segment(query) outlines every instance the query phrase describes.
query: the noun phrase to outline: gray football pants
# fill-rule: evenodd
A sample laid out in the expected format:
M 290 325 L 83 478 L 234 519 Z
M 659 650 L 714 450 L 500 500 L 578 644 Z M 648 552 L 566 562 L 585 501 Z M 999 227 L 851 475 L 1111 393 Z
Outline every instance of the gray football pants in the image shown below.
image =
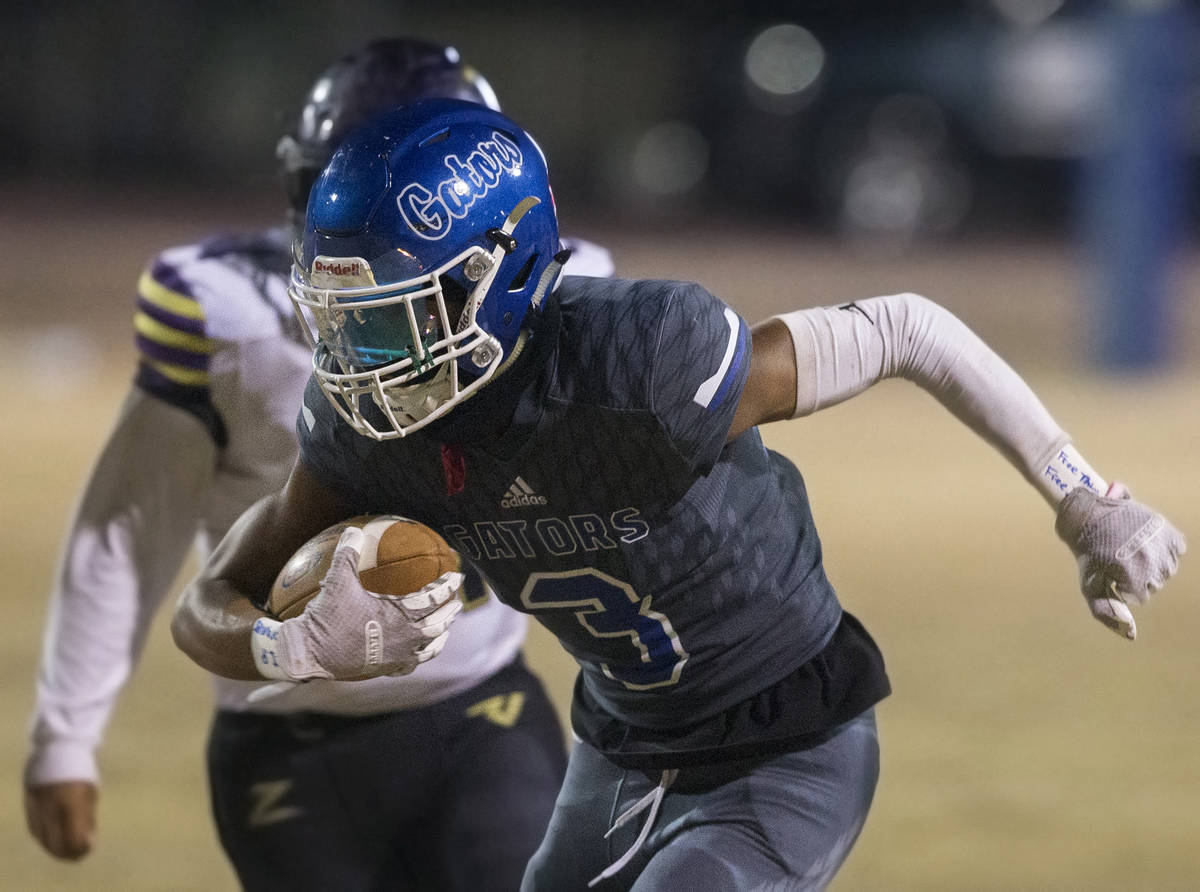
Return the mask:
M 651 831 L 634 857 L 620 872 L 592 887 L 598 892 L 613 890 L 715 892 L 794 892 L 825 889 L 847 856 L 865 821 L 878 779 L 880 757 L 873 709 L 841 726 L 829 740 L 813 748 L 774 757 L 714 787 L 688 779 L 696 770 L 681 771 L 677 784 L 667 789 Z M 631 848 L 650 813 L 646 810 L 604 839 L 617 816 L 656 788 L 658 774 L 618 768 L 588 744 L 576 743 L 545 839 L 528 865 L 521 892 L 571 892 L 588 889 L 588 883 Z

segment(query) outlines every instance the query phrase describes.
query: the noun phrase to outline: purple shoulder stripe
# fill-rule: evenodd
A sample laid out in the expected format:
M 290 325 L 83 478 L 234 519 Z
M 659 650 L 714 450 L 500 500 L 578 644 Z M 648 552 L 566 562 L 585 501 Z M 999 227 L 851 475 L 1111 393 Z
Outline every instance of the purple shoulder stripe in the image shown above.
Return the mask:
M 162 286 L 188 298 L 196 299 L 189 284 L 180 274 L 176 267 L 157 257 L 150 270 L 151 277 Z
M 156 361 L 199 371 L 207 371 L 209 364 L 209 355 L 180 348 L 167 346 L 139 334 L 135 336 L 135 342 L 140 352 L 148 358 Z
M 205 323 L 203 319 L 190 318 L 171 312 L 139 295 L 136 304 L 139 310 L 151 318 L 171 328 L 181 332 L 202 336 L 206 334 Z

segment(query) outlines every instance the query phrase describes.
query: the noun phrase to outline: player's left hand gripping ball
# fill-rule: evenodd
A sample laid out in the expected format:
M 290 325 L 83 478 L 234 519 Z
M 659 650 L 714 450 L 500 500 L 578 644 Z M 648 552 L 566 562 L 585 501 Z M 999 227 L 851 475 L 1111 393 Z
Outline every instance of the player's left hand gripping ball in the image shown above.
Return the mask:
M 317 592 L 299 614 L 281 621 L 264 617 L 255 624 L 252 644 L 258 666 L 265 677 L 290 681 L 315 678 L 354 680 L 377 676 L 408 674 L 441 651 L 447 640 L 450 624 L 463 605 L 457 595 L 464 579 L 456 564 L 411 592 L 395 594 L 367 590 L 360 576 L 360 556 L 368 537 L 362 528 L 351 525 L 342 532 Z
M 1134 499 L 1122 484 L 1114 483 L 1103 497 L 1082 486 L 1071 491 L 1059 506 L 1056 531 L 1076 556 L 1079 565 L 1081 588 L 1094 616 L 1108 627 L 1132 641 L 1138 631 L 1128 605 L 1145 603 L 1177 571 L 1179 558 L 1186 550 L 1185 538 L 1163 515 Z

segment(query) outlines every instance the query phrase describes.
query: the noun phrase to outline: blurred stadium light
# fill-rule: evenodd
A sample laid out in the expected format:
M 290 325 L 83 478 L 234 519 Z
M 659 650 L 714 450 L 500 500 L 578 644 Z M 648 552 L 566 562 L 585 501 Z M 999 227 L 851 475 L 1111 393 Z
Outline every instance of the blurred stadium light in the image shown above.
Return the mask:
M 754 37 L 745 53 L 745 68 L 747 91 L 750 100 L 771 111 L 784 113 L 798 111 L 807 101 L 824 68 L 825 52 L 819 41 L 811 32 L 797 24 L 786 23 L 767 27 Z
M 768 17 L 718 29 L 693 118 L 714 146 L 712 196 L 734 205 L 804 214 L 818 224 L 874 236 L 910 239 L 970 226 L 1063 226 L 1073 219 L 1079 163 L 1095 150 L 1116 68 L 1103 11 L 1107 2 L 1056 0 L 982 0 L 953 4 L 872 4 L 873 14 L 862 15 L 862 6 L 815 5 L 783 23 Z M 766 102 L 755 71 L 805 87 L 789 94 L 804 101 Z M 1200 71 L 1194 67 L 1176 86 L 1180 95 L 1200 96 Z
M 654 125 L 642 135 L 636 144 L 632 160 L 633 172 L 638 188 L 651 195 L 664 197 L 684 194 L 697 185 L 707 173 L 709 149 L 707 141 L 692 125 L 675 120 L 668 120 Z

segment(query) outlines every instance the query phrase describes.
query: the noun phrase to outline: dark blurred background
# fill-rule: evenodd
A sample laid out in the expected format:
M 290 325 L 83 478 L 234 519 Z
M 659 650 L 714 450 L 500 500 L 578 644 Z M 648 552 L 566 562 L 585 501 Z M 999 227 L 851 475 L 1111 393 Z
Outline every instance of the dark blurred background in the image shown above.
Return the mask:
M 32 183 L 60 189 L 191 190 L 246 202 L 278 200 L 273 148 L 315 75 L 337 56 L 372 36 L 407 34 L 453 44 L 491 80 L 508 113 L 532 131 L 546 148 L 563 217 L 674 225 L 681 219 L 777 221 L 899 253 L 921 242 L 983 233 L 1074 238 L 1094 257 L 1096 293 L 1110 320 L 1106 355 L 1129 366 L 1159 363 L 1170 317 L 1163 271 L 1176 246 L 1189 237 L 1200 205 L 1200 80 L 1193 6 L 1177 0 L 840 0 L 722 4 L 612 2 L 576 6 L 559 2 L 492 3 L 318 2 L 51 2 L 10 13 L 0 81 L 0 189 Z
M 1178 91 L 1179 139 L 1193 162 L 1200 147 L 1200 76 L 1192 35 L 1179 34 L 1184 5 L 1146 0 L 980 0 L 703 4 L 615 2 L 572 10 L 572 4 L 526 2 L 517 17 L 508 3 L 180 1 L 161 5 L 117 0 L 104 4 L 61 2 L 27 7 L 11 21 L 3 57 L 0 176 L 93 181 L 108 187 L 140 182 L 245 189 L 274 188 L 272 148 L 310 82 L 335 56 L 374 35 L 408 33 L 454 44 L 491 79 L 507 109 L 544 142 L 561 197 L 619 211 L 638 203 L 664 213 L 695 202 L 743 213 L 801 216 L 819 225 L 879 232 L 947 232 L 972 224 L 1063 223 L 1083 161 L 1095 146 L 1128 71 L 1122 70 L 1120 37 L 1146 19 L 1171 20 L 1148 45 L 1149 88 Z

